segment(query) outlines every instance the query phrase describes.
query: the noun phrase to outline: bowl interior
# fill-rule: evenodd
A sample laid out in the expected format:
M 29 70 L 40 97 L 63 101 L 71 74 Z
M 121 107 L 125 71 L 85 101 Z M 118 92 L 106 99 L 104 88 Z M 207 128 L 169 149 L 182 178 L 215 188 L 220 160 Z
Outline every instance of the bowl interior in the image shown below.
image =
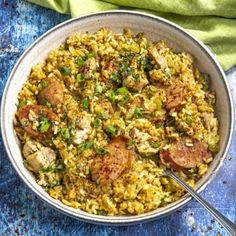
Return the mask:
M 196 65 L 201 71 L 209 74 L 211 78 L 211 89 L 215 91 L 217 99 L 216 108 L 216 112 L 220 122 L 220 150 L 211 165 L 207 174 L 198 182 L 196 187 L 199 191 L 203 189 L 218 169 L 223 160 L 229 144 L 232 128 L 232 106 L 228 88 L 222 71 L 214 60 L 214 56 L 208 54 L 211 53 L 185 32 L 167 21 L 146 14 L 124 11 L 114 11 L 110 12 L 97 13 L 68 21 L 60 25 L 55 27 L 40 38 L 24 53 L 13 70 L 11 74 L 5 89 L 2 101 L 1 124 L 2 122 L 2 134 L 8 154 L 14 166 L 19 174 L 29 187 L 48 203 L 53 206 L 72 216 L 85 220 L 97 223 L 108 223 L 125 224 L 148 220 L 171 212 L 186 203 L 191 197 L 186 196 L 176 202 L 169 205 L 141 215 L 127 217 L 123 216 L 113 217 L 95 216 L 82 211 L 65 206 L 60 202 L 52 198 L 38 185 L 37 185 L 33 176 L 23 165 L 19 144 L 13 129 L 13 119 L 16 111 L 17 95 L 25 82 L 30 72 L 32 66 L 38 62 L 43 61 L 51 50 L 58 47 L 67 37 L 75 32 L 94 32 L 103 26 L 116 32 L 122 32 L 124 27 L 129 27 L 134 33 L 143 32 L 149 41 L 156 41 L 162 39 L 168 42 L 170 46 L 174 48 L 178 51 L 185 51 L 190 53 L 196 58 Z

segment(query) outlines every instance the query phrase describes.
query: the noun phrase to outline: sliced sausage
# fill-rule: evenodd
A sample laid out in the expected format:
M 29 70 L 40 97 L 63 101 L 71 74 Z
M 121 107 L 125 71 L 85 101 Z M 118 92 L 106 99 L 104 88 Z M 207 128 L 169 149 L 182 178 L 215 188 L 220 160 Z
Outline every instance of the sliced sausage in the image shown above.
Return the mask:
M 51 137 L 53 135 L 52 124 L 53 121 L 57 120 L 57 115 L 47 108 L 40 105 L 27 105 L 19 110 L 17 113 L 17 116 L 21 124 L 24 129 L 32 138 L 37 139 L 42 139 Z M 50 124 L 49 128 L 45 132 L 41 132 L 41 131 L 37 129 L 33 129 L 33 120 L 37 121 L 39 125 L 43 118 L 46 118 Z M 34 116 L 32 120 L 30 116 L 33 112 Z
M 59 82 L 55 80 L 53 81 L 48 81 L 48 85 L 39 92 L 38 96 L 38 100 L 40 104 L 44 105 L 48 102 L 53 106 L 51 107 L 55 107 L 61 104 L 62 104 L 63 100 L 63 88 L 60 82 Z
M 131 150 L 127 149 L 126 144 L 126 140 L 122 137 L 117 137 L 111 140 L 111 141 L 106 148 L 107 149 L 109 153 L 103 156 L 104 157 L 96 156 L 92 164 L 91 171 L 91 176 L 92 180 L 97 182 L 102 185 L 106 185 L 107 184 L 111 181 L 116 179 L 126 170 L 131 166 L 134 160 L 134 154 L 133 150 Z
M 199 164 L 212 157 L 212 155 L 208 149 L 208 148 L 207 144 L 199 141 L 193 141 L 192 146 L 186 146 L 183 138 L 180 140 L 171 144 L 171 147 L 167 150 L 161 152 L 160 154 L 160 158 L 163 164 L 177 170 L 192 168 L 196 167 L 198 163 Z
M 170 109 L 175 108 L 177 109 L 180 108 L 183 103 L 184 99 L 184 95 L 185 91 L 184 90 L 184 85 L 180 83 L 182 82 L 175 80 L 177 81 L 172 81 L 172 84 L 166 88 L 166 103 L 165 105 L 166 109 Z

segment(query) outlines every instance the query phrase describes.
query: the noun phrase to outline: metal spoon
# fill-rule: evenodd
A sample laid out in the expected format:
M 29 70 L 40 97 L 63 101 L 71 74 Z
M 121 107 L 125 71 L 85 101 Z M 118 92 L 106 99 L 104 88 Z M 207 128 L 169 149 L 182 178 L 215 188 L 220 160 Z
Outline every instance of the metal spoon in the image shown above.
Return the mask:
M 179 178 L 175 173 L 169 170 L 165 170 L 165 171 L 164 175 L 172 178 L 179 184 L 199 202 L 203 207 L 207 209 L 212 216 L 225 228 L 230 235 L 235 236 L 236 236 L 236 225 L 227 218 L 217 210 L 213 207 L 205 200 L 192 188 L 184 181 Z

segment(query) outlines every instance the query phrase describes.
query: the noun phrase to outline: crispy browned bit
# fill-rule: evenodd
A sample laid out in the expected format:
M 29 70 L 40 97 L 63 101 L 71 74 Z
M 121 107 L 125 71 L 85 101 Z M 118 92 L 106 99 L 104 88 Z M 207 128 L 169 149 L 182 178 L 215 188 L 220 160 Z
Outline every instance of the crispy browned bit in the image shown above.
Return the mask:
M 131 167 L 132 164 L 134 160 L 134 151 L 129 149 L 127 149 L 126 143 L 126 139 L 122 138 L 124 137 L 119 136 L 111 140 L 111 141 L 107 146 L 106 148 L 109 153 L 108 153 L 102 157 L 100 156 L 96 156 L 92 164 L 91 169 L 91 176 L 92 180 L 102 185 L 106 185 L 107 184 L 111 181 L 116 179 L 126 170 Z

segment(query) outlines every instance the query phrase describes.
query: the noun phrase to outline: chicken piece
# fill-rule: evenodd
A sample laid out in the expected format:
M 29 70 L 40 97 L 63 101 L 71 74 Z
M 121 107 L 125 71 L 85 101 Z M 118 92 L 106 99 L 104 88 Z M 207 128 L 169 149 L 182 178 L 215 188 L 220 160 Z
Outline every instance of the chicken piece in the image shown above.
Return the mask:
M 147 85 L 149 84 L 149 82 L 146 76 L 147 75 L 142 74 L 138 79 L 133 78 L 132 75 L 128 75 L 130 76 L 124 78 L 123 81 L 123 86 L 128 88 L 134 91 L 139 91 Z
M 76 144 L 80 144 L 88 138 L 88 136 L 91 132 L 92 126 L 91 128 L 91 123 L 92 119 L 91 115 L 87 114 L 85 114 L 78 124 L 77 126 L 81 129 L 77 129 L 75 133 L 75 134 L 72 139 L 73 143 Z
M 53 125 L 53 121 L 57 121 L 57 117 L 56 114 L 52 112 L 52 111 L 45 107 L 40 105 L 27 105 L 19 110 L 17 113 L 17 116 L 20 122 L 20 123 L 26 132 L 33 138 L 39 140 L 45 139 L 50 137 L 53 135 L 53 131 L 52 127 Z M 40 123 L 43 119 L 47 124 L 47 126 L 40 130 Z
M 56 107 L 63 103 L 63 96 L 64 98 L 63 88 L 60 82 L 56 81 L 57 80 L 51 81 L 48 80 L 48 85 L 39 92 L 38 96 L 38 100 L 41 105 L 45 105 L 48 103 L 50 103 L 52 107 Z
M 137 128 L 134 128 L 130 133 L 130 134 L 133 139 L 135 143 L 135 145 L 138 151 L 141 155 L 148 156 L 155 154 L 159 151 L 159 146 L 154 148 L 154 147 L 151 146 L 151 143 L 159 141 L 158 140 L 158 138 L 154 137 L 153 137 L 149 134 L 148 133 L 139 131 Z
M 156 46 L 153 46 L 149 48 L 148 53 L 151 58 L 158 64 L 161 69 L 164 69 L 168 67 L 166 59 L 163 55 L 161 55 Z
M 126 141 L 127 140 L 120 136 L 111 140 L 111 141 L 107 146 L 106 148 L 109 153 L 103 156 L 104 157 L 96 156 L 91 166 L 91 176 L 92 180 L 102 185 L 106 185 L 112 181 L 120 177 L 124 171 L 130 168 L 134 160 L 134 156 L 135 154 L 133 150 L 127 149 L 126 145 Z
M 30 155 L 34 153 L 42 148 L 42 144 L 38 142 L 31 140 L 30 140 L 26 142 L 23 147 L 22 151 L 23 155 L 25 158 Z
M 42 147 L 42 148 L 34 153 L 27 156 L 26 157 L 29 167 L 29 169 L 36 173 L 38 173 L 41 168 L 45 169 L 54 164 L 56 159 L 56 155 L 53 149 L 46 147 Z

